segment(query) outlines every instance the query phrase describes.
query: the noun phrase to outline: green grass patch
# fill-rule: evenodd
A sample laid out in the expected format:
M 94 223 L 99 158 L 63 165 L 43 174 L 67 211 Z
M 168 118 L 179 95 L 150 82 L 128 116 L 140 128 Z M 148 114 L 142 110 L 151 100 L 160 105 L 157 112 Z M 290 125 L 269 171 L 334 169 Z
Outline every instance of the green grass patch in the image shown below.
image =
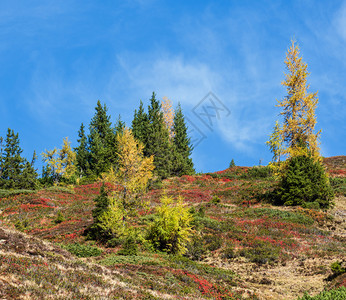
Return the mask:
M 333 190 L 336 195 L 341 195 L 346 196 L 346 177 L 341 178 L 341 177 L 334 177 L 329 178 L 330 183 Z
M 45 190 L 49 192 L 62 193 L 64 193 L 75 194 L 75 193 L 74 189 L 66 187 L 58 186 L 52 186 L 45 189 Z
M 319 294 L 315 296 L 311 296 L 306 293 L 305 293 L 303 297 L 298 297 L 298 299 L 296 300 L 342 300 L 346 299 L 346 287 L 339 287 L 339 288 L 328 291 L 324 291 Z
M 87 257 L 100 256 L 103 252 L 103 250 L 97 247 L 88 245 L 84 245 L 79 243 L 75 243 L 71 244 L 61 245 L 62 248 L 65 249 L 78 257 Z
M 25 189 L 13 190 L 0 189 L 0 197 L 7 197 L 15 195 L 24 194 L 33 194 L 37 192 L 36 190 L 29 190 Z
M 127 255 L 127 256 L 112 254 L 98 262 L 103 265 L 108 266 L 123 264 L 144 265 L 159 265 L 162 263 L 160 259 L 151 256 L 143 255 Z

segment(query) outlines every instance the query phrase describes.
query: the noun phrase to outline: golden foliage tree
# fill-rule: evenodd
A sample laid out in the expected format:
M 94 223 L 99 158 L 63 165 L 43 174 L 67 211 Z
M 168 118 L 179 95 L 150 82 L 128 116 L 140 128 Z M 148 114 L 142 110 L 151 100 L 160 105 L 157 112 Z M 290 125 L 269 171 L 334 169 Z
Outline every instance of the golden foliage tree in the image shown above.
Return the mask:
M 140 204 L 137 196 L 145 190 L 149 181 L 152 177 L 154 168 L 153 160 L 153 156 L 148 157 L 144 157 L 143 152 L 143 145 L 137 142 L 133 136 L 131 129 L 125 128 L 122 134 L 118 134 L 116 137 L 118 148 L 118 165 L 116 169 L 112 166 L 109 172 L 102 174 L 102 181 L 106 182 L 110 182 L 116 185 L 120 185 L 123 189 L 123 204 L 125 209 L 134 204 Z
M 161 102 L 161 109 L 163 113 L 164 121 L 169 132 L 169 136 L 171 140 L 174 136 L 173 126 L 174 124 L 174 117 L 175 113 L 173 108 L 172 107 L 172 102 L 166 97 L 165 96 Z
M 187 206 L 183 204 L 182 198 L 178 198 L 177 202 L 173 200 L 174 199 L 165 195 L 161 199 L 161 205 L 156 207 L 157 218 L 152 223 L 148 231 L 147 239 L 151 241 L 155 248 L 169 253 L 184 254 L 187 249 L 186 247 L 190 239 L 193 232 L 192 227 L 193 218 Z
M 71 149 L 71 144 L 66 136 L 63 140 L 63 145 L 61 149 L 54 148 L 53 150 L 46 150 L 46 152 L 43 152 L 42 155 L 44 161 L 47 165 L 54 179 L 56 185 L 60 179 L 63 178 L 70 180 L 72 176 L 74 176 L 76 172 L 76 153 Z
M 307 64 L 302 59 L 298 45 L 293 40 L 288 50 L 285 61 L 286 68 L 288 72 L 285 75 L 285 79 L 281 83 L 287 88 L 287 95 L 282 100 L 278 100 L 277 107 L 282 107 L 283 124 L 280 133 L 283 143 L 285 143 L 282 154 L 292 157 L 300 155 L 307 155 L 309 152 L 316 161 L 320 156 L 319 154 L 318 139 L 320 132 L 315 133 L 316 118 L 315 111 L 318 101 L 317 92 L 313 93 L 308 92 L 309 86 L 307 83 L 307 78 L 309 74 L 307 70 Z
M 281 130 L 280 125 L 278 121 L 276 121 L 273 132 L 270 136 L 270 139 L 266 143 L 269 147 L 272 153 L 273 153 L 272 162 L 275 163 L 279 163 L 281 159 L 282 151 L 282 137 L 280 132 Z

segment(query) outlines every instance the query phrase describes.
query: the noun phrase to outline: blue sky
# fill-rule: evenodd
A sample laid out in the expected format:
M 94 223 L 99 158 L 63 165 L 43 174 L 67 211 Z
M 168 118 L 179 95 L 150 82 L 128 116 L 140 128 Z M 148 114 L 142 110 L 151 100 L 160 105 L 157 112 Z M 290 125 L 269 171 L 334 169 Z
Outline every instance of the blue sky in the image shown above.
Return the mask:
M 196 146 L 192 155 L 197 170 L 205 172 L 225 169 L 233 157 L 237 165 L 251 166 L 270 162 L 271 154 L 265 144 L 280 111 L 275 105 L 277 100 L 285 96 L 286 90 L 280 85 L 285 73 L 284 58 L 292 37 L 298 41 L 304 61 L 308 64 L 310 91 L 319 91 L 319 104 L 317 110 L 317 129 L 322 129 L 321 148 L 323 156 L 345 155 L 346 77 L 346 1 L 156 1 L 152 0 L 124 1 L 0 1 L 0 136 L 5 136 L 8 127 L 18 132 L 24 153 L 29 159 L 35 149 L 39 154 L 46 149 L 61 147 L 63 138 L 67 137 L 76 146 L 77 133 L 82 122 L 88 126 L 98 99 L 106 104 L 114 123 L 119 114 L 129 126 L 141 99 L 146 106 L 154 90 L 160 100 L 166 96 L 176 105 L 180 102 L 189 123 Z M 200 110 L 204 107 L 216 116 L 204 120 Z M 221 109 L 215 110 L 210 101 Z

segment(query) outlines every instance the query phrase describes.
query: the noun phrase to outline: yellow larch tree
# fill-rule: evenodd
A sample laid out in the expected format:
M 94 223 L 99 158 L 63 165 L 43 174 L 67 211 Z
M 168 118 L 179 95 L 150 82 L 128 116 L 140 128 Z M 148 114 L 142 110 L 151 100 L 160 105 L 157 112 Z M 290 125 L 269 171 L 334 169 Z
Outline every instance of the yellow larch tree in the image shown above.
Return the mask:
M 169 132 L 169 136 L 171 140 L 174 136 L 173 126 L 174 124 L 174 117 L 175 113 L 173 108 L 172 107 L 172 102 L 167 97 L 163 97 L 163 99 L 161 102 L 161 109 L 163 113 L 164 119 L 164 121 Z
M 122 134 L 118 134 L 116 137 L 116 141 L 118 146 L 118 164 L 116 169 L 113 165 L 109 172 L 102 174 L 102 181 L 109 182 L 122 187 L 122 195 L 124 210 L 132 206 L 137 206 L 143 204 L 139 198 L 138 195 L 145 191 L 149 181 L 152 177 L 154 168 L 153 160 L 154 160 L 153 156 L 148 157 L 144 157 L 143 152 L 144 147 L 142 143 L 137 142 L 133 136 L 131 129 L 125 128 Z
M 308 92 L 309 86 L 307 83 L 307 78 L 309 74 L 307 70 L 307 64 L 302 59 L 299 48 L 295 41 L 292 41 L 291 45 L 288 50 L 285 61 L 286 68 L 288 72 L 285 75 L 285 79 L 281 83 L 287 88 L 287 95 L 281 100 L 277 100 L 277 106 L 282 108 L 283 123 L 280 132 L 283 143 L 285 143 L 282 153 L 288 157 L 311 154 L 315 161 L 320 159 L 318 143 L 320 132 L 315 133 L 316 118 L 315 111 L 318 101 L 317 92 L 313 93 Z
M 53 177 L 55 185 L 59 182 L 61 178 L 70 179 L 76 172 L 76 153 L 71 149 L 71 144 L 66 136 L 63 140 L 63 144 L 62 149 L 55 148 L 52 150 L 47 150 L 42 153 L 43 160 L 47 165 Z
M 269 147 L 272 153 L 273 153 L 272 162 L 275 163 L 280 163 L 281 159 L 282 151 L 282 137 L 280 133 L 281 130 L 280 125 L 278 121 L 276 121 L 273 131 L 274 132 L 270 135 L 270 139 L 266 143 Z

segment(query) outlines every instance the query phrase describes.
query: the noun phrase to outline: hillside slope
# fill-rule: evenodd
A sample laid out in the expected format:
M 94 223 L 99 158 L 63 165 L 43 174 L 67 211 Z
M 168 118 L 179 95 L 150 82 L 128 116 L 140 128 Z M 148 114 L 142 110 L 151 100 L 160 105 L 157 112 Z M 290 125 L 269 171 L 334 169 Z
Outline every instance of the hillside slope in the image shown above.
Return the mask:
M 345 261 L 346 239 L 346 205 L 343 157 L 325 159 L 330 175 L 339 179 L 333 181 L 337 194 L 334 208 L 326 212 L 304 209 L 297 207 L 277 207 L 263 201 L 260 195 L 273 187 L 273 180 L 264 168 L 236 167 L 215 173 L 166 179 L 161 185 L 151 189 L 146 195 L 151 204 L 151 209 L 139 211 L 133 223 L 144 236 L 146 227 L 153 217 L 153 208 L 158 204 L 160 196 L 164 193 L 173 197 L 181 195 L 194 212 L 196 231 L 185 258 L 152 251 L 147 245 L 139 244 L 140 250 L 138 255 L 123 256 L 116 254 L 122 245 L 111 248 L 85 240 L 83 232 L 92 222 L 91 212 L 94 206 L 94 199 L 99 193 L 100 183 L 70 188 L 56 187 L 19 194 L 11 192 L 0 197 L 0 298 L 7 299 L 203 299 L 296 299 L 306 291 L 315 295 L 326 287 L 346 285 L 346 276 L 340 276 L 330 282 L 325 280 L 332 275 L 330 264 L 336 261 Z

